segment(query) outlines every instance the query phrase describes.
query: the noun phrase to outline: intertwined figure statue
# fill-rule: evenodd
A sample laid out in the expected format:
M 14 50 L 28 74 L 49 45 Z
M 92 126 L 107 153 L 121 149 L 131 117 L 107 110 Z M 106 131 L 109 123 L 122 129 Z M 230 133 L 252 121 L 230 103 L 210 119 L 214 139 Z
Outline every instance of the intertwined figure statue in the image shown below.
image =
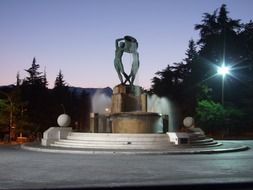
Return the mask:
M 133 85 L 134 80 L 139 67 L 139 55 L 137 51 L 138 45 L 138 43 L 136 39 L 130 36 L 126 36 L 123 38 L 116 39 L 115 45 L 116 45 L 115 55 L 114 64 L 116 70 L 118 74 L 121 84 L 126 84 L 128 81 L 130 85 Z M 124 68 L 122 61 L 122 57 L 124 52 L 131 53 L 133 58 L 133 60 L 130 74 L 128 75 L 125 73 Z M 125 79 L 123 81 L 123 77 L 124 75 Z

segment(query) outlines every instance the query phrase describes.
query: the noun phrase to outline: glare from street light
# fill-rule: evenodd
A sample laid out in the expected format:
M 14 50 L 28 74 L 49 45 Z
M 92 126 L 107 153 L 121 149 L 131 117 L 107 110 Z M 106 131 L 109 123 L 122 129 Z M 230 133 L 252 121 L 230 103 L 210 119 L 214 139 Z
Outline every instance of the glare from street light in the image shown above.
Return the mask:
M 227 74 L 229 74 L 230 68 L 224 65 L 224 64 L 220 67 L 218 67 L 217 73 L 223 76 L 223 77 Z

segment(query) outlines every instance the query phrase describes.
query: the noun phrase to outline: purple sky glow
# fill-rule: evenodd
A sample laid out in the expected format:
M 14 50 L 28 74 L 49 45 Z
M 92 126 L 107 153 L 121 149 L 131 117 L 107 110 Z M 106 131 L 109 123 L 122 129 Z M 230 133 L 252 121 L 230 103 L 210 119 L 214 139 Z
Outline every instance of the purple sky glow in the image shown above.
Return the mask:
M 128 35 L 135 37 L 139 43 L 140 66 L 135 83 L 149 89 L 154 73 L 165 68 L 168 64 L 181 61 L 185 56 L 185 52 L 188 46 L 188 42 L 191 38 L 195 40 L 199 38 L 198 31 L 194 31 L 194 25 L 201 23 L 202 17 L 205 12 L 211 13 L 225 3 L 230 13 L 229 16 L 234 19 L 240 19 L 244 23 L 249 22 L 253 17 L 253 0 L 132 0 L 128 1 L 118 0 L 22 0 L 0 0 L 0 85 L 15 84 L 17 71 L 22 79 L 27 76 L 25 70 L 30 67 L 35 56 L 42 72 L 46 70 L 49 87 L 53 87 L 56 76 L 61 69 L 67 83 L 72 86 L 81 87 L 112 87 L 120 83 L 113 64 L 115 47 L 115 39 Z M 129 72 L 132 58 L 126 54 L 123 58 L 125 68 Z

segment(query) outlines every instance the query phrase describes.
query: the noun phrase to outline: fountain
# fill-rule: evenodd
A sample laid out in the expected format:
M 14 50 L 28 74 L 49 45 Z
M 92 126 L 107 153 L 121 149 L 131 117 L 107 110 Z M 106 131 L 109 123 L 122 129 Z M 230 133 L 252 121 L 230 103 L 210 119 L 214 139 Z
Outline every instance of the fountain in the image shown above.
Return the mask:
M 113 94 L 111 99 L 110 114 L 107 115 L 107 117 L 103 117 L 103 114 L 94 111 L 103 106 L 101 106 L 106 98 L 101 96 L 100 95 L 100 100 L 98 99 L 93 103 L 93 112 L 95 112 L 91 114 L 91 126 L 92 132 L 99 131 L 93 129 L 100 128 L 107 128 L 109 126 L 104 127 L 100 127 L 99 123 L 107 124 L 108 122 L 102 121 L 101 122 L 101 118 L 107 119 L 109 118 L 111 126 L 108 128 L 111 128 L 110 132 L 115 133 L 162 133 L 167 132 L 168 128 L 168 122 L 165 121 L 168 120 L 168 111 L 163 110 L 155 108 L 155 106 L 164 107 L 165 106 L 167 110 L 168 102 L 165 98 L 162 99 L 157 97 L 151 98 L 155 96 L 148 96 L 140 86 L 134 85 L 135 77 L 139 67 L 139 55 L 137 51 L 138 43 L 136 39 L 130 36 L 125 36 L 124 38 L 120 38 L 116 40 L 116 49 L 115 54 L 114 65 L 119 77 L 121 83 L 117 85 L 113 88 Z M 122 58 L 125 52 L 133 56 L 133 60 L 130 74 L 126 73 L 122 62 Z M 160 105 L 157 105 L 159 101 Z M 94 120 L 100 120 L 99 122 Z
M 204 133 L 201 129 L 195 127 L 194 119 L 190 117 L 185 118 L 183 122 L 186 132 L 177 132 L 176 128 L 177 124 L 175 119 L 177 114 L 173 111 L 173 104 L 165 98 L 161 98 L 155 95 L 147 95 L 141 87 L 134 84 L 135 77 L 139 67 L 139 55 L 137 51 L 138 43 L 136 39 L 130 36 L 126 36 L 116 40 L 116 47 L 114 65 L 121 83 L 113 87 L 113 91 L 111 99 L 98 91 L 92 98 L 93 111 L 90 115 L 90 133 L 76 132 L 72 132 L 72 128 L 68 127 L 70 120 L 66 114 L 61 115 L 58 119 L 58 123 L 60 127 L 51 127 L 43 133 L 42 145 L 45 146 L 71 148 L 77 148 L 97 150 L 141 150 L 158 150 L 167 151 L 174 147 L 181 144 L 193 146 L 218 146 L 222 145 L 211 138 L 206 137 Z M 133 60 L 130 74 L 126 74 L 122 61 L 122 57 L 124 53 L 132 54 Z

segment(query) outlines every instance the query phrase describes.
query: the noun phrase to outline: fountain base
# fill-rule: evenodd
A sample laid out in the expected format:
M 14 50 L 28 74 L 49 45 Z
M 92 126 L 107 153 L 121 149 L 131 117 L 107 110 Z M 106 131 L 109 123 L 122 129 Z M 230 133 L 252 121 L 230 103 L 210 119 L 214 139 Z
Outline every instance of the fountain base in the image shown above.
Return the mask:
M 156 131 L 156 127 L 158 122 L 161 117 L 158 113 L 146 112 L 142 112 L 139 111 L 135 112 L 123 112 L 115 113 L 111 115 L 112 125 L 112 133 L 155 133 Z

